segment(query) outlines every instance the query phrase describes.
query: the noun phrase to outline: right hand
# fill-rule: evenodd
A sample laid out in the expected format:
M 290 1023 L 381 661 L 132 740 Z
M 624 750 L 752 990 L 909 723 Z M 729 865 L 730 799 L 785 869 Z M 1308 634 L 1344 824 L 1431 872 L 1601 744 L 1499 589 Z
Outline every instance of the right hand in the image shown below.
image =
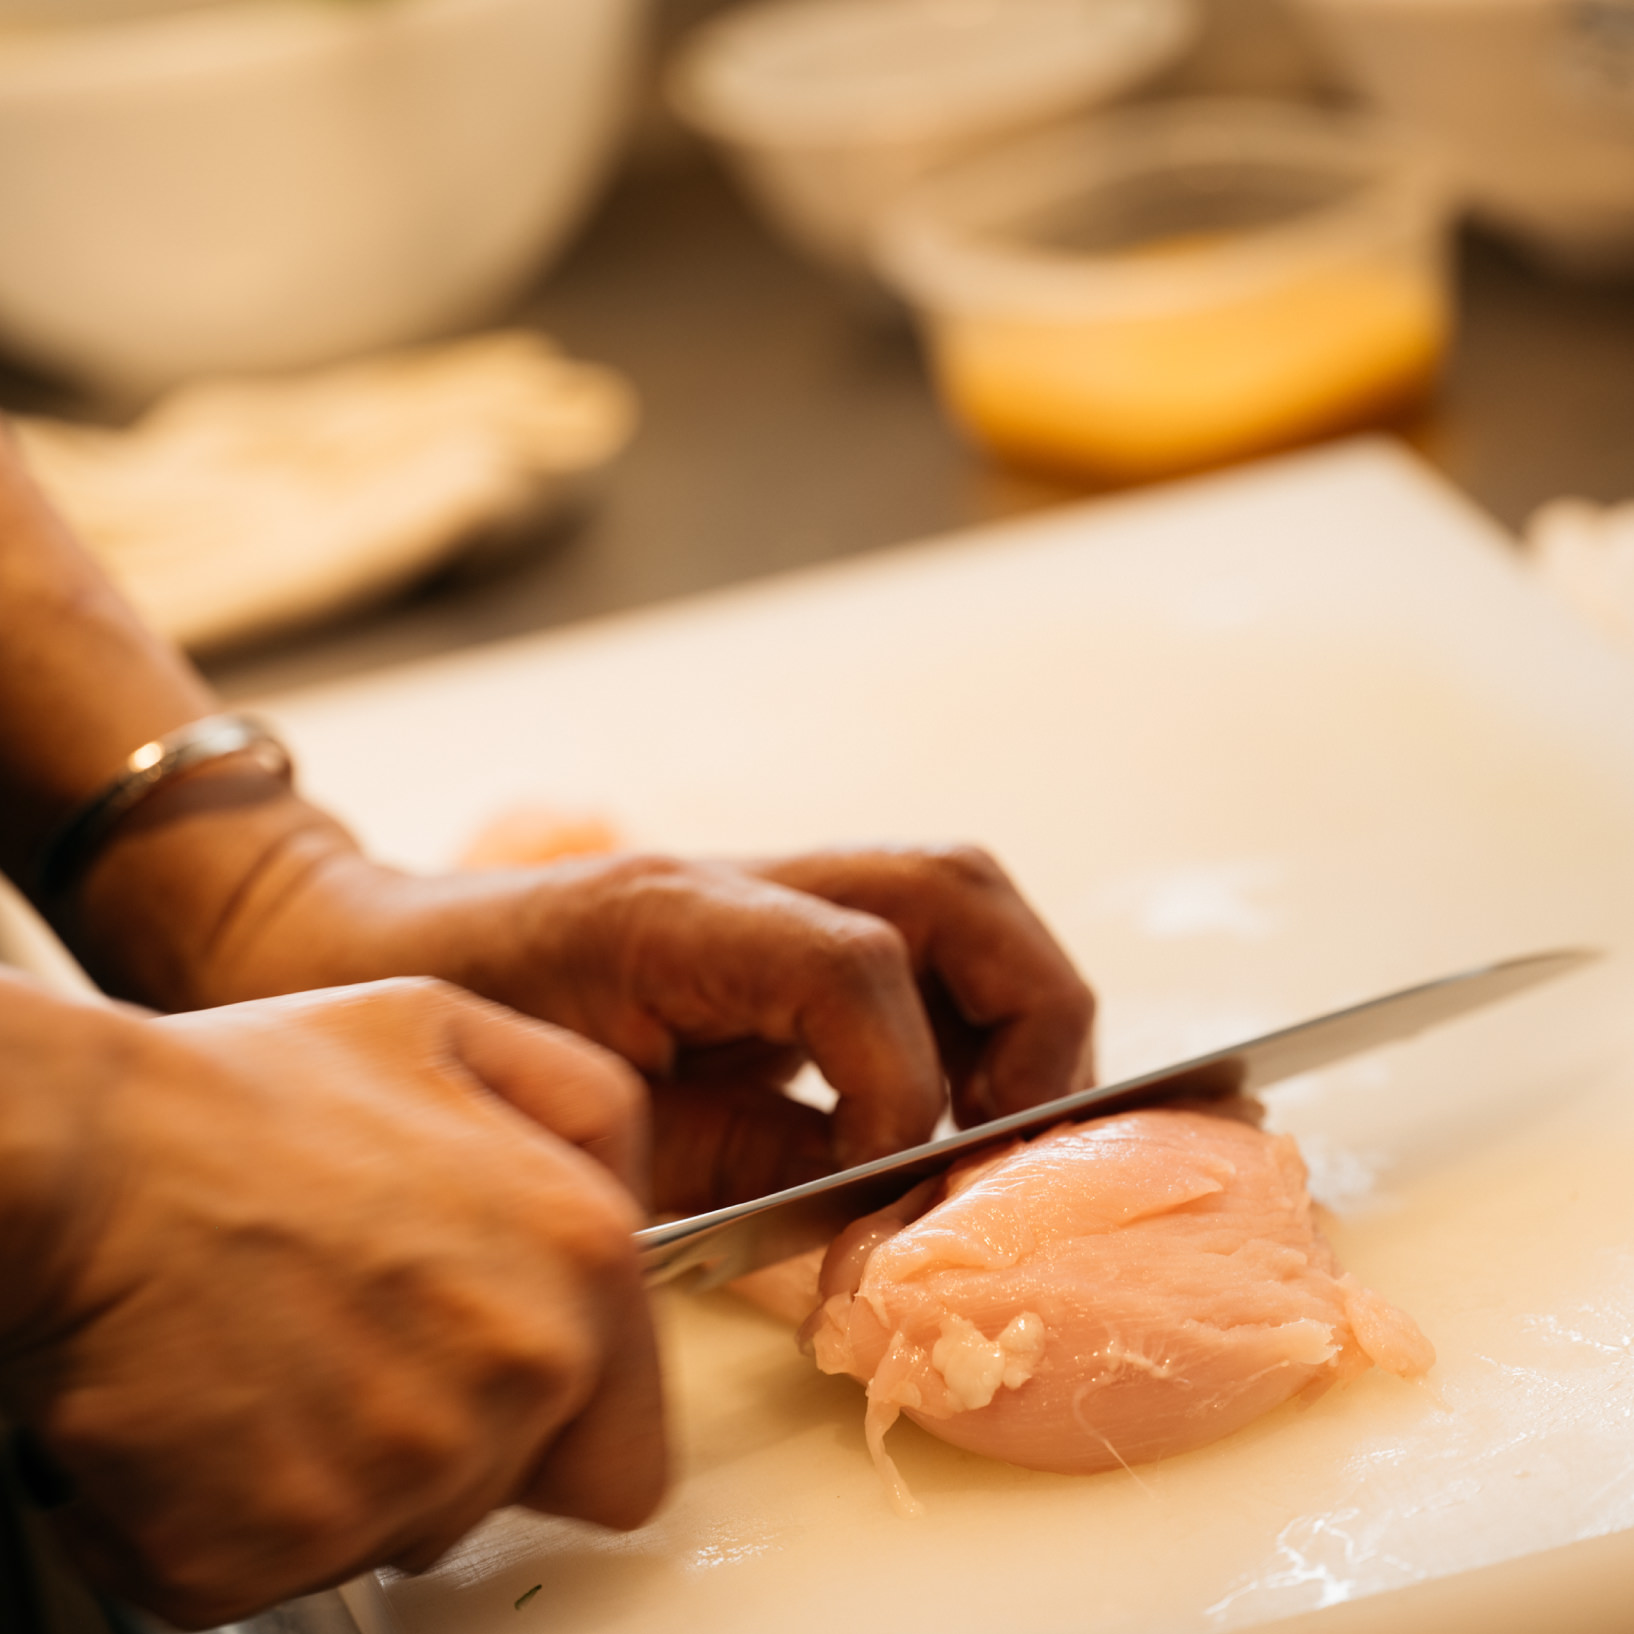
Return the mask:
M 423 1568 L 493 1508 L 512 1502 L 628 1528 L 652 1512 L 665 1482 L 665 1449 L 655 1345 L 630 1233 L 643 1222 L 630 1192 L 646 1164 L 641 1082 L 599 1048 L 434 982 L 406 979 L 164 1018 L 44 999 L 61 1014 L 31 1042 L 49 1069 L 31 1075 L 25 1046 L 14 1086 L 52 1097 L 54 1138 L 37 1137 L 10 1236 L 21 1278 L 1 1299 L 0 1404 L 62 1470 L 74 1496 L 55 1516 L 70 1547 L 97 1584 L 186 1627 L 217 1624 L 383 1563 Z

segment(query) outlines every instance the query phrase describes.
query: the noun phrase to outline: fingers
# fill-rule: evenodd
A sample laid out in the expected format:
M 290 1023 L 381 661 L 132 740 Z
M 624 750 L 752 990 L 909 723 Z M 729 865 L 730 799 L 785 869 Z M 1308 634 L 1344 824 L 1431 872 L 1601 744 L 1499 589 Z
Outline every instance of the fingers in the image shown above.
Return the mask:
M 446 988 L 448 1045 L 453 1058 L 489 1089 L 537 1123 L 597 1160 L 643 1201 L 649 1187 L 650 1135 L 645 1088 L 639 1076 L 617 1056 L 578 1036 Z
M 591 1398 L 567 1425 L 549 1424 L 538 1460 L 519 1489 L 466 1493 L 396 1558 L 418 1570 L 438 1557 L 470 1524 L 501 1502 L 514 1502 L 623 1529 L 639 1525 L 655 1508 L 668 1479 L 658 1355 L 638 1266 L 628 1240 L 635 1221 L 619 1218 L 597 1231 L 596 1210 L 585 1208 L 578 1224 L 592 1241 L 580 1251 L 584 1261 L 599 1259 L 594 1324 L 598 1331 Z M 645 1084 L 622 1060 L 585 1039 L 447 989 L 449 1038 L 455 1060 L 485 1085 L 555 1135 L 582 1149 L 644 1200 L 650 1187 L 650 1131 Z
M 478 1479 L 466 1485 L 375 1556 L 409 1571 L 425 1570 L 490 1511 L 512 1503 L 620 1529 L 637 1527 L 657 1508 L 669 1475 L 659 1357 L 639 1268 L 627 1234 L 616 1223 L 586 1255 L 596 1263 L 594 1311 L 585 1313 L 594 1351 L 582 1359 L 587 1388 L 565 1423 L 552 1414 L 540 1422 L 537 1409 L 548 1396 L 531 1403 L 519 1399 L 508 1414 L 520 1462 L 494 1460 L 478 1471 Z M 531 1437 L 525 1428 L 531 1416 L 536 1421 Z
M 525 965 L 546 976 L 498 982 L 497 992 L 603 1042 L 654 1078 L 673 1079 L 696 1049 L 744 1039 L 802 1048 L 840 1096 L 831 1126 L 834 1156 L 844 1165 L 865 1161 L 930 1137 L 951 1085 L 957 1114 L 969 1122 L 1065 1094 L 1081 1080 L 1093 1005 L 1089 991 L 1036 915 L 985 852 L 955 850 L 832 852 L 752 868 L 632 856 L 572 865 L 538 881 L 528 905 Z
M 888 921 L 903 936 L 915 967 L 940 985 L 951 1003 L 937 1017 L 960 1121 L 973 1121 L 1027 1107 L 1068 1092 L 1083 1081 L 1094 1007 L 1092 995 L 1058 944 L 996 863 L 980 849 L 960 847 L 942 851 L 883 851 L 822 853 L 761 868 L 765 876 Z
M 842 1164 L 858 1162 L 927 1138 L 945 1101 L 942 1073 L 905 942 L 891 924 L 731 866 L 656 858 L 623 858 L 560 872 L 543 884 L 536 922 L 550 931 L 542 963 L 557 972 L 557 980 L 537 995 L 558 1019 L 615 1049 L 653 1078 L 670 1079 L 696 1049 L 746 1041 L 797 1048 L 814 1061 L 842 1098 L 833 1122 L 834 1150 Z
M 833 1152 L 842 1167 L 864 1162 L 930 1139 L 945 1102 L 944 1078 L 930 1025 L 921 1003 L 907 947 L 893 928 L 867 916 L 829 907 L 809 917 L 822 921 L 823 935 L 793 974 L 803 981 L 798 1022 L 799 1034 L 817 1066 L 840 1096 L 832 1121 Z
M 522 1015 L 433 978 L 407 977 L 257 1001 L 262 1015 L 284 1014 L 397 1060 L 405 1074 L 422 1065 L 454 1070 L 457 1080 L 473 1081 L 561 1139 L 585 1151 L 639 1197 L 647 1191 L 650 1143 L 645 1088 L 638 1075 L 621 1058 L 576 1034 Z M 167 1017 L 164 1025 L 176 1030 L 200 1030 L 217 1010 Z
M 922 996 L 945 1070 L 955 1119 L 962 1125 L 979 1121 L 991 1115 L 973 1101 L 970 1090 L 978 1077 L 987 1040 L 984 1030 L 968 1021 L 948 988 L 934 972 L 925 972 L 920 978 Z
M 625 1531 L 641 1524 L 656 1508 L 669 1478 L 657 1350 L 643 1293 L 632 1261 L 623 1281 L 622 1321 L 607 1333 L 605 1361 L 594 1393 L 582 1411 L 553 1441 L 544 1460 L 512 1501 L 549 1513 L 567 1515 Z
M 675 1080 L 698 1049 L 748 1041 L 800 1050 L 813 1060 L 840 1097 L 831 1125 L 833 1154 L 842 1165 L 865 1161 L 930 1137 L 951 1088 L 956 1116 L 967 1123 L 1055 1098 L 1084 1081 L 1093 999 L 1066 956 L 1002 871 L 984 852 L 958 847 L 944 851 L 831 852 L 753 867 L 631 856 L 561 864 L 511 890 L 510 935 L 488 941 L 464 974 L 475 987 L 605 1044 L 654 1080 Z M 559 1118 L 559 1107 L 540 1105 L 535 1116 Z M 505 916 L 484 896 L 491 918 Z
M 726 1082 L 707 1077 L 685 1083 L 666 1082 L 653 1087 L 654 1170 L 653 1179 L 654 1208 L 662 1212 L 697 1214 L 804 1183 L 833 1171 L 835 1164 L 830 1119 L 818 1110 L 787 1099 L 774 1085 L 744 1081 Z

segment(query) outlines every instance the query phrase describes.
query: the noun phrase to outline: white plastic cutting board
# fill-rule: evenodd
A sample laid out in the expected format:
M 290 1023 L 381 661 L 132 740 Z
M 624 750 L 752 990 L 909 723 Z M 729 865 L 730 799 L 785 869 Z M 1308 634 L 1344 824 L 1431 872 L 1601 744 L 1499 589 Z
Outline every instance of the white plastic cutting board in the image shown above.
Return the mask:
M 642 845 L 742 853 L 844 840 L 977 838 L 1000 853 L 1100 987 L 1104 1070 L 1123 1074 L 1465 964 L 1566 942 L 1634 949 L 1634 671 L 1544 602 L 1494 528 L 1393 445 L 1370 441 L 915 548 L 271 703 L 295 745 L 309 786 L 389 856 L 434 865 L 507 800 L 542 797 L 610 814 Z M 1372 1376 L 1209 1449 L 1138 1471 L 1077 1480 L 1016 1470 L 951 1450 L 905 1425 L 891 1439 L 927 1516 L 905 1522 L 887 1508 L 863 1447 L 860 1391 L 814 1373 L 777 1325 L 729 1300 L 665 1303 L 681 1480 L 659 1520 L 628 1538 L 537 1517 L 499 1516 L 427 1577 L 388 1584 L 385 1603 L 405 1634 L 986 1631 L 1191 1634 L 1314 1614 L 1315 1630 L 1614 1632 L 1634 1624 L 1634 1513 L 1634 968 L 1617 961 L 1503 1010 L 1277 1091 L 1273 1118 L 1300 1136 L 1346 1263 L 1418 1318 L 1441 1352 L 1428 1387 Z

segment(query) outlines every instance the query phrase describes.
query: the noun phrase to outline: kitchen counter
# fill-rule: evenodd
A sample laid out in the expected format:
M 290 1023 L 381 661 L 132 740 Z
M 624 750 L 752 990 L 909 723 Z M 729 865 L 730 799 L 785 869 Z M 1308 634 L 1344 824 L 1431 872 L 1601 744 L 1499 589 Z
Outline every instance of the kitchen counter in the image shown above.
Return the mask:
M 633 445 L 572 517 L 504 554 L 471 563 L 390 606 L 254 651 L 223 655 L 205 666 L 229 699 L 341 676 L 1040 508 L 1080 492 L 999 469 L 964 445 L 941 417 L 906 320 L 801 262 L 771 239 L 710 162 L 695 154 L 672 153 L 629 166 L 564 260 L 519 313 L 554 334 L 570 352 L 622 368 L 640 389 L 645 421 Z M 1489 512 L 1516 530 L 1539 503 L 1565 492 L 1603 501 L 1634 497 L 1634 286 L 1575 286 L 1550 278 L 1495 241 L 1469 232 L 1460 244 L 1461 331 L 1434 411 L 1406 431 L 1413 444 Z M 71 408 L 57 393 L 20 375 L 0 373 L 0 406 Z

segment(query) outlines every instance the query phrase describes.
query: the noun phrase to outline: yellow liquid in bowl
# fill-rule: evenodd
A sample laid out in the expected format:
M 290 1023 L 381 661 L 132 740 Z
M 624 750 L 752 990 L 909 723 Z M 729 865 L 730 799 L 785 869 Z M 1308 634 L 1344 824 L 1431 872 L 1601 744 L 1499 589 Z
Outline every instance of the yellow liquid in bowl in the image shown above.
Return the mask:
M 1450 318 L 1444 293 L 1427 269 L 1361 263 L 1315 269 L 1291 283 L 1207 308 L 1118 320 L 1049 321 L 949 316 L 939 320 L 932 344 L 942 389 L 955 415 L 976 438 L 1010 459 L 1118 482 L 1146 480 L 1288 446 L 1395 418 L 1421 401 L 1432 386 L 1448 337 Z M 1188 243 L 1145 253 L 1181 253 L 1204 246 Z

